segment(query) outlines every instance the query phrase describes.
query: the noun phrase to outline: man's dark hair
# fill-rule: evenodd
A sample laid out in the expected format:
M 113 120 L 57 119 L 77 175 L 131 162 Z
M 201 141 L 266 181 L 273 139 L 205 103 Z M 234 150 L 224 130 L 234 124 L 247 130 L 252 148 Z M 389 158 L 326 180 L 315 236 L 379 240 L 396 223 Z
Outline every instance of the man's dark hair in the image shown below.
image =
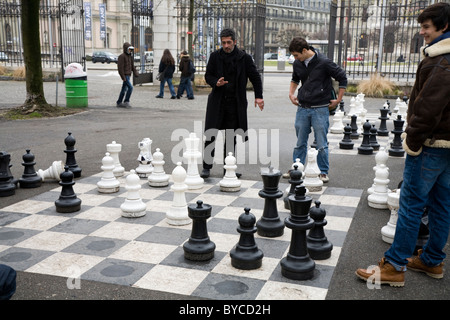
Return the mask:
M 220 38 L 227 37 L 231 37 L 231 38 L 233 41 L 237 39 L 236 38 L 234 30 L 233 30 L 229 28 L 226 28 L 222 30 L 220 34 Z
M 442 29 L 444 33 L 450 31 L 450 26 L 446 26 L 450 21 L 450 4 L 446 3 L 438 3 L 431 5 L 424 9 L 422 13 L 418 17 L 417 22 L 422 23 L 429 19 L 432 20 L 433 25 L 435 26 L 438 31 Z
M 294 37 L 291 41 L 289 47 L 289 51 L 292 52 L 298 52 L 300 53 L 304 50 L 302 49 L 306 49 L 308 50 L 310 48 L 309 45 L 305 39 L 301 37 Z

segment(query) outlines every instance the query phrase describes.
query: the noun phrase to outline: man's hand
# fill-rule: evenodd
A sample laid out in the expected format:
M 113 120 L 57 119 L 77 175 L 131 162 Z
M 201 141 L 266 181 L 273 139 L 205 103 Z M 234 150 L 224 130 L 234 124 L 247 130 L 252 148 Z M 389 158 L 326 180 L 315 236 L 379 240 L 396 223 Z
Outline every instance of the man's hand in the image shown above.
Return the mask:
M 338 100 L 330 100 L 330 102 L 328 106 L 329 110 L 333 110 L 333 109 L 337 108 L 338 105 L 340 101 Z
M 294 94 L 290 94 L 289 97 L 290 101 L 295 105 L 298 106 L 299 103 L 298 102 L 297 96 Z
M 258 106 L 262 112 L 263 108 L 264 110 L 264 100 L 260 98 L 256 98 L 255 101 L 255 109 Z
M 222 86 L 228 83 L 228 81 L 226 81 L 225 82 L 224 77 L 220 77 L 216 84 L 217 88 L 218 87 Z

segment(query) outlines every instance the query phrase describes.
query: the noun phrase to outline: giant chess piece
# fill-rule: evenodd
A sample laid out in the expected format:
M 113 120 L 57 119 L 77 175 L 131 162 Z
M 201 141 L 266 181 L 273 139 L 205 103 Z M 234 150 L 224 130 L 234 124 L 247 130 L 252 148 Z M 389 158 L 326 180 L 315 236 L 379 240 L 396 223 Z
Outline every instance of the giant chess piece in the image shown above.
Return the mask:
M 64 167 L 65 171 L 61 173 L 59 185 L 63 186 L 62 188 L 59 199 L 55 201 L 56 211 L 60 213 L 71 213 L 81 210 L 81 200 L 76 195 L 73 189 L 73 185 L 75 184 L 74 179 L 73 181 L 74 176 L 73 172 L 69 170 L 69 168 L 67 165 Z
M 236 158 L 234 157 L 232 152 L 229 152 L 227 157 L 225 159 L 225 163 L 224 167 L 225 171 L 225 174 L 223 178 L 219 183 L 220 187 L 220 190 L 226 192 L 235 192 L 240 191 L 241 183 L 241 181 L 237 178 L 236 171 L 237 166 L 236 165 Z
M 394 135 L 393 142 L 391 143 L 391 147 L 388 151 L 390 156 L 399 157 L 403 157 L 405 152 L 402 145 L 401 135 L 403 132 L 403 126 L 404 122 L 402 119 L 401 115 L 398 115 L 397 119 L 393 119 L 394 125 L 394 129 L 395 130 L 391 131 Z
M 184 243 L 183 247 L 184 251 L 184 257 L 189 260 L 196 261 L 207 261 L 213 258 L 215 249 L 216 248 L 215 243 L 210 240 L 207 229 L 207 219 L 211 217 L 212 206 L 205 204 L 199 199 L 196 204 L 192 204 L 188 206 L 188 215 L 192 220 L 192 226 L 191 235 L 188 241 Z
M 303 183 L 302 176 L 303 173 L 299 170 L 298 169 L 298 165 L 294 164 L 294 171 L 293 169 L 290 173 L 290 177 L 289 182 L 290 186 L 288 191 L 286 195 L 283 199 L 284 204 L 284 208 L 289 210 L 289 203 L 288 199 L 291 195 L 295 194 L 295 187 Z
M 66 150 L 63 151 L 66 153 L 66 160 L 65 165 L 67 165 L 68 166 L 70 171 L 74 173 L 74 178 L 77 178 L 81 176 L 82 169 L 79 167 L 77 163 L 75 157 L 75 153 L 78 151 L 74 147 L 76 140 L 72 135 L 71 132 L 68 132 L 68 136 L 65 138 L 64 142 L 66 146 Z
M 169 181 L 170 177 L 165 173 L 164 168 L 165 161 L 163 160 L 164 156 L 162 152 L 161 152 L 159 148 L 158 147 L 153 155 L 152 165 L 153 163 L 153 170 L 151 174 L 150 174 L 148 178 L 148 182 L 149 186 L 156 187 L 164 187 L 169 185 Z
M 183 158 L 187 160 L 187 176 L 185 182 L 189 190 L 199 189 L 203 187 L 204 179 L 200 177 L 198 170 L 198 162 L 202 155 L 199 149 L 199 142 L 200 140 L 193 131 L 188 137 L 184 139 L 186 148 L 186 150 L 183 154 Z
M 380 145 L 377 140 L 377 133 L 378 131 L 374 124 L 371 128 L 370 131 L 370 137 L 369 139 L 370 145 L 373 149 L 374 151 L 378 151 L 380 147 Z
M 344 149 L 348 150 L 353 149 L 354 143 L 350 136 L 351 136 L 351 133 L 352 129 L 350 125 L 350 124 L 346 123 L 348 124 L 344 127 L 344 136 L 342 140 L 340 141 L 339 146 L 340 149 Z
M 151 152 L 151 148 L 152 140 L 149 138 L 145 138 L 137 144 L 140 150 L 140 152 L 136 160 L 140 163 L 139 164 L 135 171 L 140 178 L 147 178 L 147 180 L 149 176 L 153 170 L 152 162 L 153 158 Z
M 384 226 L 383 226 L 381 230 L 382 240 L 392 245 L 395 234 L 396 226 L 398 218 L 399 200 L 401 191 L 399 187 L 398 189 L 391 191 L 393 192 L 388 192 L 387 205 L 390 212 L 390 217 L 388 223 Z
M 343 112 L 339 110 L 337 111 L 336 111 L 333 117 L 333 124 L 330 129 L 330 133 L 334 133 L 341 134 L 344 128 L 343 122 L 344 112 Z
M 363 139 L 361 144 L 358 148 L 358 154 L 369 155 L 373 154 L 374 149 L 373 148 L 370 143 L 370 133 L 371 125 L 368 119 L 366 121 L 363 126 Z
M 11 155 L 4 151 L 0 151 L 0 197 L 4 197 L 14 195 L 16 187 L 13 176 L 10 170 L 11 164 L 10 166 L 10 161 Z
M 381 164 L 376 167 L 375 171 L 375 175 L 373 187 L 373 192 L 368 195 L 368 205 L 373 208 L 380 209 L 388 209 L 388 194 L 389 192 L 388 185 L 390 181 L 388 178 L 389 176 L 389 169 L 383 164 Z
M 60 180 L 60 174 L 65 171 L 64 170 L 64 166 L 65 166 L 62 161 L 53 161 L 51 166 L 47 169 L 45 170 L 39 169 L 37 173 L 41 177 L 42 181 L 43 182 L 49 180 Z
M 172 225 L 185 225 L 191 223 L 191 220 L 188 215 L 188 210 L 187 206 L 185 193 L 188 189 L 188 187 L 185 183 L 186 175 L 187 175 L 186 171 L 182 166 L 181 162 L 178 162 L 177 165 L 172 172 L 172 177 L 173 183 L 170 190 L 174 193 L 172 205 L 167 212 L 166 215 L 167 222 Z
M 120 162 L 119 155 L 122 149 L 122 145 L 118 143 L 115 143 L 117 142 L 113 140 L 111 144 L 107 144 L 106 148 L 110 155 L 114 160 L 114 163 L 115 167 L 113 171 L 115 177 L 122 177 L 124 174 L 125 170 L 123 166 L 122 166 Z
M 386 167 L 387 161 L 389 157 L 388 153 L 386 152 L 384 147 L 379 150 L 380 151 L 376 154 L 375 159 L 376 164 L 373 168 L 374 173 L 376 174 L 376 171 L 378 168 L 382 168 Z M 369 195 L 372 194 L 375 187 L 375 181 L 370 188 L 367 191 Z
M 109 152 L 106 152 L 102 160 L 102 164 L 101 168 L 103 171 L 102 175 L 101 180 L 97 182 L 97 186 L 98 192 L 103 193 L 114 193 L 119 191 L 120 187 L 120 182 L 114 175 L 113 171 L 115 167 L 114 163 L 114 159 L 110 156 Z
M 146 204 L 142 200 L 139 191 L 141 189 L 140 178 L 135 172 L 135 170 L 130 170 L 130 174 L 126 178 L 126 183 L 125 188 L 128 192 L 125 201 L 121 204 L 120 208 L 122 211 L 122 216 L 130 218 L 141 217 L 146 214 Z
M 387 128 L 387 120 L 389 119 L 388 115 L 389 109 L 388 110 L 385 106 L 381 109 L 380 110 L 380 114 L 381 114 L 379 118 L 377 118 L 381 120 L 380 123 L 377 133 L 380 136 L 389 136 L 389 132 Z
M 33 188 L 40 187 L 42 183 L 42 179 L 36 172 L 33 166 L 37 163 L 33 160 L 35 160 L 35 156 L 31 153 L 29 149 L 27 149 L 25 154 L 24 154 L 22 158 L 23 160 L 22 164 L 24 167 L 24 172 L 22 176 L 19 180 L 19 184 L 21 188 Z
M 354 140 L 360 139 L 359 138 L 358 128 L 357 121 L 357 117 L 355 114 L 351 116 L 351 124 L 350 122 L 351 129 L 352 133 L 351 131 L 350 138 Z
M 314 277 L 315 263 L 308 254 L 307 243 L 307 238 L 306 231 L 310 229 L 314 226 L 314 222 L 309 216 L 309 211 L 311 206 L 312 200 L 311 196 L 305 195 L 307 189 L 301 185 L 296 187 L 295 195 L 290 196 L 290 217 L 286 218 L 285 221 L 286 227 L 292 230 L 290 246 L 288 254 L 280 262 L 282 275 L 289 279 L 298 280 L 308 280 Z
M 317 158 L 318 150 L 310 148 L 307 153 L 307 157 L 308 159 L 305 168 L 305 176 L 303 184 L 310 192 L 314 192 L 321 191 L 323 186 L 323 181 L 319 178 L 320 170 L 317 163 Z
M 283 192 L 278 187 L 281 176 L 281 172 L 279 170 L 275 170 L 270 166 L 268 171 L 262 170 L 261 174 L 263 182 L 263 189 L 259 191 L 258 195 L 265 200 L 263 212 L 262 216 L 256 224 L 258 235 L 266 237 L 277 237 L 283 235 L 284 231 L 284 225 L 279 216 L 277 205 L 277 199 L 283 196 Z
M 254 234 L 257 230 L 255 223 L 256 219 L 254 215 L 250 213 L 250 208 L 246 207 L 243 214 L 241 214 L 238 220 L 239 225 L 236 230 L 240 233 L 240 238 L 237 244 L 230 252 L 231 262 L 232 266 L 238 269 L 247 270 L 256 269 L 261 267 L 264 254 L 258 247 L 255 241 Z
M 331 252 L 333 248 L 332 244 L 327 238 L 324 231 L 324 227 L 327 223 L 325 218 L 326 214 L 326 210 L 320 207 L 320 201 L 316 200 L 315 203 L 315 207 L 312 207 L 309 212 L 310 216 L 314 221 L 314 226 L 310 230 L 307 237 L 307 246 L 308 252 L 311 258 L 315 260 L 322 260 L 327 259 L 331 256 Z

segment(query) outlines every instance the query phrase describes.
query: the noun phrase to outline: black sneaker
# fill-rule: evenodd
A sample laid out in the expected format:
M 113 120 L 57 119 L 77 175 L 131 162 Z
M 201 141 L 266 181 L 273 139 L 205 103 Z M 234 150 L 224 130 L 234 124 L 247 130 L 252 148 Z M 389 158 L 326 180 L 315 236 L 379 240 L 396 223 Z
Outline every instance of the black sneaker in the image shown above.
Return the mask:
M 170 100 L 171 99 L 176 99 L 176 96 L 171 96 Z
M 203 169 L 200 175 L 201 178 L 208 178 L 210 175 L 210 169 Z
M 158 95 L 157 94 L 156 98 L 164 98 L 162 96 Z

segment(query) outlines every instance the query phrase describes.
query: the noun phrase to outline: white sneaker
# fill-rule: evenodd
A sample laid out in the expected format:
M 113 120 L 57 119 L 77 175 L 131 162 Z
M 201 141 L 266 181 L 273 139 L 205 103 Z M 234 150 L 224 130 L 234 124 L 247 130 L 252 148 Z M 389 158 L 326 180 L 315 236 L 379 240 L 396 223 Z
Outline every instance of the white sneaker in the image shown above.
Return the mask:
M 320 175 L 319 173 L 319 179 L 325 183 L 329 181 L 329 178 L 327 174 L 325 174 L 321 173 Z

